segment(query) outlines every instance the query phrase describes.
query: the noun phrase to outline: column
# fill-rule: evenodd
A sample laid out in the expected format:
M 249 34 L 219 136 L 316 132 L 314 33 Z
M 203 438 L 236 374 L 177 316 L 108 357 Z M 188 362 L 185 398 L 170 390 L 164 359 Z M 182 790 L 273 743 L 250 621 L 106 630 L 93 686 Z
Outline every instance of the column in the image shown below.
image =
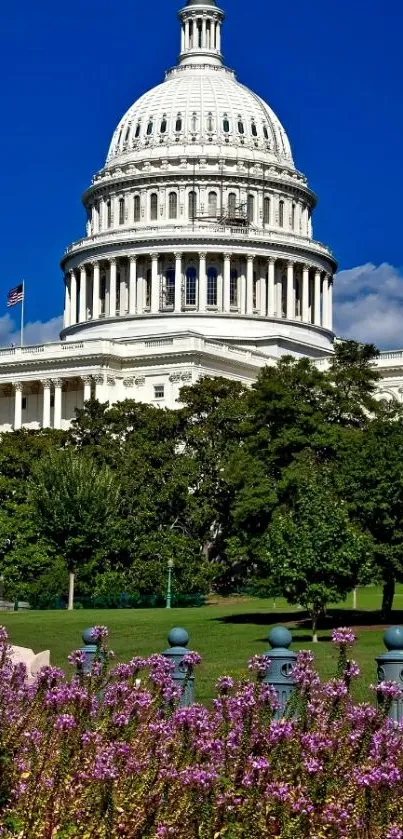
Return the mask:
M 206 310 L 207 287 L 206 266 L 206 253 L 199 253 L 199 283 L 198 306 L 198 311 L 202 312 Z
M 129 266 L 129 314 L 135 314 L 137 310 L 137 293 L 136 295 L 137 287 L 137 256 L 131 256 Z
M 254 255 L 247 255 L 247 265 L 246 288 L 246 314 L 253 314 L 253 273 Z
M 128 310 L 128 301 L 127 297 L 128 295 L 127 291 L 126 272 L 126 264 L 121 264 L 120 271 L 120 277 L 119 300 L 119 315 L 125 315 Z
M 105 399 L 105 383 L 103 373 L 98 375 L 94 376 L 95 386 L 95 399 L 102 403 L 108 400 Z
M 302 322 L 309 322 L 310 318 L 309 317 L 309 265 L 303 265 L 302 280 Z
M 65 291 L 64 314 L 64 328 L 67 328 L 70 324 L 70 297 L 69 278 L 65 275 Z
M 294 262 L 290 261 L 287 264 L 287 283 L 286 306 L 286 313 L 287 319 L 295 319 L 294 292 Z
M 268 317 L 272 317 L 275 312 L 275 260 L 271 256 L 268 260 Z
M 318 270 L 316 270 L 314 280 L 314 324 L 320 326 L 321 324 L 321 272 Z
M 230 287 L 231 265 L 231 254 L 226 253 L 224 256 L 224 268 L 223 281 L 224 285 L 223 290 L 223 311 L 229 314 L 230 310 Z
M 116 291 L 117 269 L 117 265 L 116 258 L 112 258 L 110 261 L 109 289 L 109 317 L 116 317 Z
M 329 275 L 325 274 L 322 285 L 322 305 L 323 309 L 322 320 L 322 325 L 324 328 L 328 328 L 329 318 Z
M 92 312 L 92 319 L 98 319 L 100 312 L 100 266 L 99 262 L 93 262 L 93 289 Z
M 185 48 L 185 32 L 184 25 L 182 22 L 181 29 L 181 53 L 183 53 Z
M 178 251 L 175 255 L 175 281 L 174 304 L 174 312 L 180 313 L 182 309 L 182 253 Z
M 151 313 L 159 313 L 159 285 L 158 264 L 159 254 L 153 253 L 151 255 Z
M 19 430 L 22 426 L 22 404 L 23 382 L 13 382 L 14 394 L 14 430 Z
M 80 279 L 79 302 L 79 322 L 86 322 L 87 306 L 87 280 L 86 269 L 84 265 L 80 267 Z
M 260 286 L 259 315 L 266 318 L 267 310 L 267 285 L 266 272 L 261 269 Z
M 220 53 L 221 49 L 221 33 L 220 24 L 221 23 L 217 22 L 216 27 L 216 48 Z
M 92 390 L 92 377 L 90 376 L 86 376 L 82 378 L 82 379 L 84 387 L 83 390 L 83 399 L 84 403 L 89 401 L 91 400 Z
M 328 294 L 328 321 L 327 328 L 333 332 L 333 278 L 329 275 Z
M 202 22 L 202 48 L 206 49 L 207 45 L 207 21 L 205 17 L 203 17 Z
M 61 429 L 62 417 L 62 391 L 63 379 L 54 379 L 53 382 L 55 390 L 54 391 L 54 421 L 53 425 L 55 429 Z
M 75 272 L 74 270 L 71 270 L 70 275 L 70 325 L 75 325 L 77 322 L 77 282 Z
M 239 280 L 240 284 L 239 300 L 240 312 L 242 314 L 246 314 L 246 280 L 245 271 L 243 265 L 243 259 L 241 262 L 242 267 L 240 271 L 240 276 Z
M 276 286 L 276 313 L 278 318 L 283 318 L 283 268 L 282 265 L 278 271 Z
M 42 382 L 43 388 L 43 413 L 42 428 L 51 428 L 51 380 L 45 380 Z

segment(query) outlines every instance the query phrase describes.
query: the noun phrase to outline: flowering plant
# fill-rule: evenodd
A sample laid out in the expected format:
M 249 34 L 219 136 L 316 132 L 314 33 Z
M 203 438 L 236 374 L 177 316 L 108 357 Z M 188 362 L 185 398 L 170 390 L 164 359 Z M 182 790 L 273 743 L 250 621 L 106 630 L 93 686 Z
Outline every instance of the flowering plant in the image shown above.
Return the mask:
M 69 679 L 59 668 L 44 667 L 34 684 L 27 684 L 23 667 L 11 664 L 5 631 L 0 630 L 0 839 L 228 839 L 403 839 L 403 726 L 393 724 L 386 715 L 387 705 L 353 704 L 349 685 L 358 672 L 356 664 L 346 659 L 346 640 L 334 638 L 342 653 L 337 678 L 321 685 L 309 653 L 300 653 L 293 673 L 297 686 L 284 717 L 278 718 L 278 700 L 274 689 L 262 680 L 263 661 L 254 658 L 252 666 L 257 672 L 256 681 L 236 681 L 224 675 L 217 684 L 218 694 L 211 709 L 196 704 L 188 708 L 179 707 L 180 694 L 173 682 L 171 664 L 160 655 L 111 666 L 106 651 L 106 634 L 99 635 L 105 655 L 86 673 L 81 657 L 72 655 L 76 673 Z M 388 683 L 381 690 L 382 697 L 390 702 L 397 696 Z M 192 669 L 199 659 L 191 657 L 186 666 Z

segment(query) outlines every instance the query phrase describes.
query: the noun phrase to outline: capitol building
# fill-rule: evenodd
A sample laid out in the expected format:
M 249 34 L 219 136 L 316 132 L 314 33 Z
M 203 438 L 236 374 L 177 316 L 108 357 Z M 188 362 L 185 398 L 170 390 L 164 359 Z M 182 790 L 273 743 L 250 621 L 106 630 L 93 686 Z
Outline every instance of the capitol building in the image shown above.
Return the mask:
M 87 218 L 85 236 L 68 247 L 61 261 L 64 278 L 64 324 L 59 343 L 0 349 L 0 429 L 66 427 L 89 397 L 114 403 L 128 398 L 170 408 L 177 406 L 181 386 L 194 383 L 203 375 L 226 377 L 246 383 L 254 382 L 261 368 L 285 354 L 313 359 L 325 366 L 333 347 L 333 280 L 337 265 L 330 248 L 314 239 L 313 220 L 316 198 L 304 174 L 296 169 L 287 133 L 267 103 L 237 80 L 235 73 L 223 64 L 221 44 L 224 13 L 213 0 L 189 0 L 179 12 L 180 53 L 177 65 L 167 72 L 164 81 L 137 100 L 122 118 L 113 135 L 104 167 L 96 173 L 83 197 Z M 382 370 L 381 395 L 400 400 L 403 384 L 402 353 L 383 353 L 378 362 Z

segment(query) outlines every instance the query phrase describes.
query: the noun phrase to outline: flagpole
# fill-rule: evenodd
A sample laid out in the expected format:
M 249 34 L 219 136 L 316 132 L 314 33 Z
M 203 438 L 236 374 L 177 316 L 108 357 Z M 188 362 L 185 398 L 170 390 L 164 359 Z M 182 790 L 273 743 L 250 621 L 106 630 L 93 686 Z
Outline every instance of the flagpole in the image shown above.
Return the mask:
M 21 307 L 21 331 L 20 344 L 21 348 L 23 347 L 24 333 L 24 317 L 25 295 L 25 281 L 24 279 L 22 284 L 23 286 L 22 292 L 23 291 Z

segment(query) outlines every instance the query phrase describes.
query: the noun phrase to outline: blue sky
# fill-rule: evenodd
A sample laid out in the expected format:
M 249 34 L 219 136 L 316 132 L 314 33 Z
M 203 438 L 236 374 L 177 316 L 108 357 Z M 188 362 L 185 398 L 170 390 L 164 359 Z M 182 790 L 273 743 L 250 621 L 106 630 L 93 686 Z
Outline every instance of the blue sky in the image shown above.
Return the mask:
M 246 4 L 240 0 L 226 0 L 223 45 L 226 64 L 236 69 L 238 78 L 265 98 L 281 119 L 290 138 L 296 162 L 320 197 L 314 220 L 315 237 L 333 247 L 341 272 L 336 293 L 336 324 L 338 331 L 386 346 L 403 346 L 403 264 L 402 245 L 403 169 L 401 160 L 403 140 L 401 33 L 403 24 L 403 7 L 399 0 L 340 0 L 336 2 L 289 0 L 287 5 L 261 0 Z M 178 1 L 168 0 L 140 3 L 135 0 L 77 0 L 60 2 L 23 0 L 3 5 L 0 33 L 0 76 L 2 83 L 0 154 L 3 161 L 1 210 L 2 266 L 0 300 L 5 300 L 7 289 L 26 277 L 27 340 L 48 340 L 56 336 L 62 304 L 62 279 L 58 262 L 66 245 L 84 233 L 84 215 L 79 199 L 95 171 L 102 166 L 115 125 L 133 101 L 162 79 L 164 70 L 175 64 L 179 46 Z M 0 343 L 8 343 L 13 338 L 13 321 L 0 310 Z

